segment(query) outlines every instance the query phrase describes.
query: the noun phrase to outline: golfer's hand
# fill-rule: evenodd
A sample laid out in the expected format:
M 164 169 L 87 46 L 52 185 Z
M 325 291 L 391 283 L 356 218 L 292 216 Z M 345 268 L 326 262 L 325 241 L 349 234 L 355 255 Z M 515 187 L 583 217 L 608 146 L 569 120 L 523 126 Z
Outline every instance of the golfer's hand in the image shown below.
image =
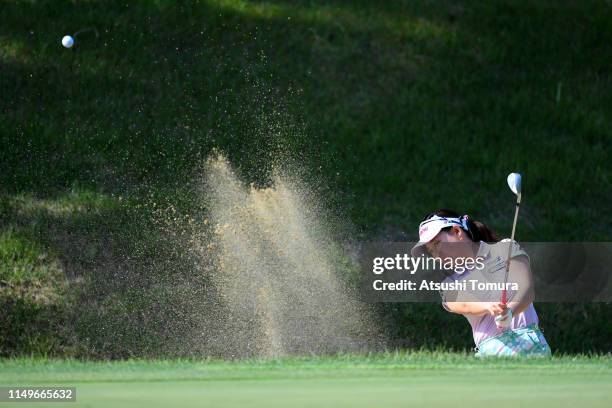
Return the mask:
M 495 317 L 495 323 L 498 329 L 505 329 L 510 327 L 512 323 L 513 313 L 512 315 L 512 310 L 505 305 L 504 304 L 505 308 L 504 313 Z
M 506 311 L 508 306 L 500 302 L 488 302 L 485 308 L 488 314 L 492 316 L 497 316 L 502 315 L 507 312 Z

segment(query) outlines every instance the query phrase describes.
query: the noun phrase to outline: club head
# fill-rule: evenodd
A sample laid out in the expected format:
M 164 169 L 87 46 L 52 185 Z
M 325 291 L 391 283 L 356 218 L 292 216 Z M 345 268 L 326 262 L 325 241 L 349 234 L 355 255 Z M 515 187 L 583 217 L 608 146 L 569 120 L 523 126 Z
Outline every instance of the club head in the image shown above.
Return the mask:
M 515 195 L 519 195 L 521 192 L 521 175 L 518 173 L 510 173 L 507 178 L 507 182 L 509 187 Z

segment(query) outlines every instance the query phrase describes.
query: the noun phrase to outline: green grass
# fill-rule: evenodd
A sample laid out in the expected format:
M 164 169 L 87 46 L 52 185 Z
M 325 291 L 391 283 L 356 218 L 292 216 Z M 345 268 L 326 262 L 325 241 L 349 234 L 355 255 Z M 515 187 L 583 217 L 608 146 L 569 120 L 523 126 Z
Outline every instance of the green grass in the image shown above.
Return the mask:
M 152 256 L 185 262 L 163 238 L 153 220 L 152 202 L 187 213 L 193 210 L 193 185 L 198 179 L 197 169 L 214 148 L 225 152 L 246 181 L 265 184 L 273 164 L 293 162 L 327 208 L 354 224 L 356 238 L 414 239 L 421 216 L 439 207 L 449 207 L 483 221 L 505 236 L 509 235 L 513 202 L 503 183 L 510 170 L 524 173 L 524 195 L 517 235 L 519 241 L 610 241 L 612 218 L 603 216 L 612 208 L 611 113 L 612 6 L 604 1 L 557 2 L 540 0 L 466 1 L 258 1 L 240 0 L 101 2 L 3 0 L 0 36 L 0 295 L 12 297 L 16 288 L 61 285 L 66 276 L 74 283 L 121 269 L 137 275 Z M 10 319 L 0 320 L 0 339 L 12 338 L 0 351 L 14 350 L 21 337 L 12 331 Z M 71 51 L 60 47 L 61 36 L 94 26 L 100 35 L 82 34 Z M 580 350 L 580 343 L 563 338 L 569 327 L 561 327 L 557 339 L 563 350 Z M 584 313 L 607 319 L 609 304 Z M 574 317 L 575 307 L 551 312 Z M 410 310 L 396 314 L 402 327 Z M 431 319 L 440 322 L 440 312 Z
M 67 360 L 14 359 L 0 361 L 0 384 L 28 386 L 56 385 L 73 386 L 77 388 L 77 403 L 64 406 L 132 406 L 136 405 L 159 406 L 251 406 L 255 407 L 308 406 L 350 407 L 373 406 L 447 406 L 458 403 L 475 407 L 495 406 L 508 407 L 525 404 L 547 407 L 583 406 L 588 407 L 609 406 L 612 396 L 609 384 L 612 379 L 612 361 L 610 356 L 580 356 L 535 360 L 477 360 L 469 355 L 446 353 L 385 353 L 387 354 L 247 360 L 238 362 L 210 360 L 133 360 L 113 362 L 90 362 Z

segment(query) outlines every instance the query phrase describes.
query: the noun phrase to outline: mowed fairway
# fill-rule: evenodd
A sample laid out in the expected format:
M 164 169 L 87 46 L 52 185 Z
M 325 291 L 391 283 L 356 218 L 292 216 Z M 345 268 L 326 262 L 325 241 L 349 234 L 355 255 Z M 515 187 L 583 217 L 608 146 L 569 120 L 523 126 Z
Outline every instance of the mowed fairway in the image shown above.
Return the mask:
M 52 360 L 5 360 L 0 363 L 0 384 L 13 386 L 61 385 L 77 387 L 77 403 L 32 404 L 38 407 L 45 405 L 75 407 L 133 406 L 164 407 L 200 406 L 205 407 L 291 407 L 314 406 L 320 407 L 427 406 L 514 407 L 525 404 L 541 407 L 608 407 L 612 405 L 612 357 L 562 357 L 535 361 L 479 361 L 465 354 L 400 353 L 368 356 L 349 356 L 252 360 L 237 362 L 183 360 L 153 361 L 85 362 Z M 2 403 L 2 406 L 25 407 L 24 403 Z

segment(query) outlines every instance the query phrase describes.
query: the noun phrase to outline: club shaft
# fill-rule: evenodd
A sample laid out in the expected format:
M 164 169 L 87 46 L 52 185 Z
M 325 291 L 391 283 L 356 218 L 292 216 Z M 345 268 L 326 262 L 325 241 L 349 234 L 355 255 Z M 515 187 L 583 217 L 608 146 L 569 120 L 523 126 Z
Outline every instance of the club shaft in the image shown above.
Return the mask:
M 502 289 L 501 304 L 507 304 L 507 291 L 505 287 L 508 280 L 510 264 L 510 259 L 512 251 L 512 247 L 515 235 L 515 233 L 518 217 L 520 206 L 521 196 L 520 192 L 517 196 L 517 199 L 515 207 L 515 212 L 511 234 L 511 240 L 509 244 L 508 251 L 508 255 L 506 263 L 505 275 L 504 282 L 504 288 Z

